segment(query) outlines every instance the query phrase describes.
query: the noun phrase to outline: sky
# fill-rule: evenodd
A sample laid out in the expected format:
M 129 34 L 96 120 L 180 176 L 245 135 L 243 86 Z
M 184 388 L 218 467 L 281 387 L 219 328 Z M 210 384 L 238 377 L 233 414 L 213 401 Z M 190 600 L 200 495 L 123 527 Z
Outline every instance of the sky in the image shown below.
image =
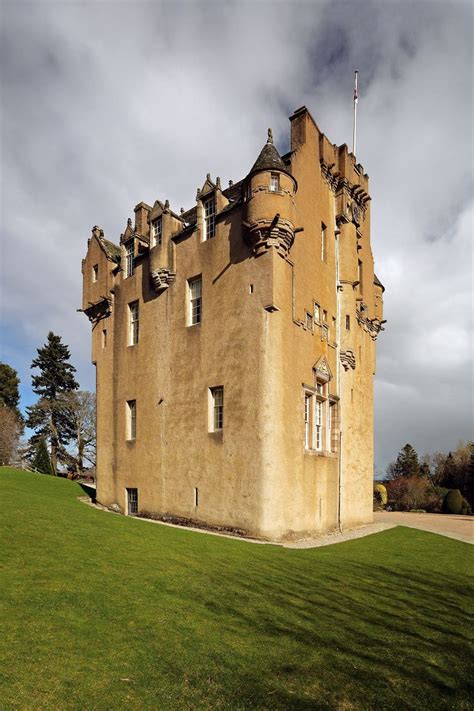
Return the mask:
M 333 143 L 351 143 L 353 70 L 359 69 L 359 92 L 357 157 L 370 177 L 372 242 L 377 274 L 385 286 L 386 331 L 379 336 L 375 400 L 376 472 L 380 474 L 407 441 L 420 453 L 449 450 L 474 436 L 472 395 L 473 295 L 473 17 L 469 1 L 299 1 L 139 2 L 55 0 L 0 0 L 1 146 L 0 359 L 19 371 L 23 408 L 35 400 L 30 388 L 30 364 L 51 329 L 69 345 L 81 388 L 93 390 L 95 377 L 90 361 L 90 323 L 80 312 L 82 283 L 81 267 L 92 225 L 99 224 L 108 238 L 117 243 L 137 202 L 169 199 L 173 210 L 194 206 L 196 189 L 209 173 L 237 181 L 247 173 L 266 139 L 266 128 L 271 125 L 280 154 L 289 150 L 289 115 L 304 104 Z

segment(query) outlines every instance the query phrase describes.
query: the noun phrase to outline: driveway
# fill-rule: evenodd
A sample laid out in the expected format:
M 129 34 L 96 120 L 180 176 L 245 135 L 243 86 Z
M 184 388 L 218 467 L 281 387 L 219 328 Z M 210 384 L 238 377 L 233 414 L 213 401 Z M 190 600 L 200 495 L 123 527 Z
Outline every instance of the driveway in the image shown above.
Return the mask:
M 469 543 L 474 543 L 474 516 L 469 516 L 438 514 L 434 514 L 428 513 L 424 514 L 404 512 L 384 512 L 374 512 L 374 523 L 378 523 L 398 525 L 415 528 L 449 537 Z

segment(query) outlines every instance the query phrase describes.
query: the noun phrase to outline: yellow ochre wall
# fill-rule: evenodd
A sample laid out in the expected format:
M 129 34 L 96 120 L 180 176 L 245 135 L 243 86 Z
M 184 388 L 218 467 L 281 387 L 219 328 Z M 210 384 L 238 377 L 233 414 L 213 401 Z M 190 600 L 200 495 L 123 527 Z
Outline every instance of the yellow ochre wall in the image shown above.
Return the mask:
M 97 501 L 126 512 L 126 487 L 138 488 L 139 511 L 237 529 L 254 536 L 274 540 L 297 539 L 372 521 L 373 442 L 373 376 L 375 368 L 375 339 L 383 320 L 383 286 L 374 283 L 370 233 L 368 179 L 345 146 L 332 146 L 304 107 L 293 114 L 291 144 L 276 194 L 268 190 L 271 170 L 252 172 L 242 184 L 240 200 L 207 179 L 197 198 L 197 216 L 177 215 L 157 200 L 154 207 L 138 204 L 134 229 L 129 224 L 113 254 L 104 245 L 103 233 L 95 227 L 83 265 L 84 294 L 83 307 L 92 322 L 92 358 L 97 370 Z M 337 404 L 340 429 L 334 433 L 337 452 L 318 452 L 304 448 L 304 386 L 315 386 L 315 367 L 324 358 L 330 371 L 329 394 Z M 202 323 L 187 326 L 188 280 L 202 274 Z M 224 386 L 224 425 L 221 432 L 209 432 L 209 387 Z M 217 203 L 216 237 L 204 241 L 203 199 L 214 193 Z M 315 301 L 327 312 L 330 337 L 326 342 L 318 325 L 307 328 L 306 313 L 312 313 Z M 137 437 L 133 442 L 126 439 L 126 401 L 137 400 Z M 129 303 L 139 300 L 139 343 L 129 346 Z M 162 214 L 163 244 L 150 249 L 150 220 Z M 132 240 L 135 248 L 135 272 L 125 279 L 125 242 Z M 321 260 L 321 224 L 326 225 L 326 255 Z M 357 284 L 359 259 L 362 263 L 363 284 Z M 99 266 L 97 283 L 92 282 L 92 266 Z M 360 209 L 354 218 L 352 209 L 356 203 Z M 196 507 L 194 493 L 196 487 L 200 493 Z M 346 315 L 350 316 L 350 330 L 346 330 Z M 102 330 L 108 330 L 105 348 Z

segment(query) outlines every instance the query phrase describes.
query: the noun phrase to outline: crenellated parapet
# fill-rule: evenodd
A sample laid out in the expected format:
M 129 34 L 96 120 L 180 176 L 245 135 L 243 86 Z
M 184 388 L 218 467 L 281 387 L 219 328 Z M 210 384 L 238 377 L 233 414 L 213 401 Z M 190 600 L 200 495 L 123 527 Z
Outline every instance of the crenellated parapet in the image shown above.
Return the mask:
M 384 330 L 383 326 L 386 322 L 386 320 L 381 320 L 378 318 L 369 318 L 367 306 L 362 301 L 356 311 L 357 323 L 371 336 L 372 340 L 376 340 L 380 332 Z
M 167 289 L 170 285 L 174 282 L 176 274 L 169 269 L 164 267 L 161 267 L 151 272 L 150 274 L 153 286 L 155 292 L 160 293 Z

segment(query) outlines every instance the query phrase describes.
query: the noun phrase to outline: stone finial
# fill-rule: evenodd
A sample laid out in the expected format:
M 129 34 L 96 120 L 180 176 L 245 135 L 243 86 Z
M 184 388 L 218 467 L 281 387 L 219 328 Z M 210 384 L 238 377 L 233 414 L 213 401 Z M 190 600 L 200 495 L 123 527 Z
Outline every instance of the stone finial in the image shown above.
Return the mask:
M 197 189 L 196 196 L 196 200 L 199 200 L 200 199 L 201 191 L 199 187 Z
M 92 229 L 92 235 L 96 237 L 103 237 L 104 234 L 102 228 L 98 227 L 100 226 L 95 225 Z
M 221 188 L 221 180 L 219 176 L 217 176 L 216 181 L 216 188 L 220 190 Z
M 229 187 L 232 187 L 234 183 L 233 180 L 229 180 Z
M 133 219 L 129 218 L 127 220 L 127 226 L 131 227 L 132 225 L 132 220 Z
M 164 208 L 165 210 L 169 210 L 170 206 L 169 200 L 167 199 L 166 198 Z
M 272 129 L 270 128 L 268 128 L 268 133 L 267 144 L 273 144 L 273 136 Z
M 211 174 L 209 173 L 207 173 L 206 177 L 207 181 L 212 182 L 211 179 Z
M 180 215 L 184 215 L 185 209 L 184 211 L 184 207 L 181 207 L 180 210 Z

